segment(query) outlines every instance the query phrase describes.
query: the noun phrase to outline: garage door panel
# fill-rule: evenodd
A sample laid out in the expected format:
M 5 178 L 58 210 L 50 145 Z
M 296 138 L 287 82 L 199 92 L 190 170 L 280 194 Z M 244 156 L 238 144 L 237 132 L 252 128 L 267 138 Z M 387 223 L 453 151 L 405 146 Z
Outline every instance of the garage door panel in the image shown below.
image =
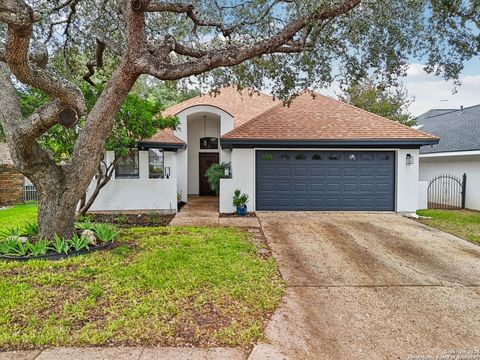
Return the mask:
M 330 151 L 257 151 L 256 176 L 257 210 L 394 210 L 395 176 L 395 159 L 394 152 Z
M 318 183 L 314 182 L 316 183 L 310 183 L 310 189 L 311 193 L 320 192 L 322 192 L 324 190 L 324 186 L 323 183 Z
M 294 167 L 293 175 L 296 177 L 308 177 L 309 171 L 308 167 L 304 166 L 300 167 Z
M 293 184 L 293 191 L 296 192 L 303 192 L 307 193 L 308 191 L 308 184 L 307 182 L 299 183 L 297 182 Z

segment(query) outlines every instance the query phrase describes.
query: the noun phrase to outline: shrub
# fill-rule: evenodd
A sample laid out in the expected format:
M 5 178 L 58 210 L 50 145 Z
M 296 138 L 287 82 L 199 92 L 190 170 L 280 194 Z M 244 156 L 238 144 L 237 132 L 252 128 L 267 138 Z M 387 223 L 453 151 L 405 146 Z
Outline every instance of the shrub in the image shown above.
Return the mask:
M 100 223 L 96 224 L 95 223 L 94 230 L 96 234 L 96 235 L 100 241 L 105 243 L 113 241 L 118 235 L 118 232 L 114 226 L 110 224 Z
M 230 169 L 230 163 L 223 163 L 219 164 L 214 164 L 209 167 L 205 173 L 205 177 L 206 176 L 211 189 L 213 191 L 218 195 L 219 191 L 220 183 L 220 179 L 226 177 L 225 175 L 225 171 L 227 168 Z

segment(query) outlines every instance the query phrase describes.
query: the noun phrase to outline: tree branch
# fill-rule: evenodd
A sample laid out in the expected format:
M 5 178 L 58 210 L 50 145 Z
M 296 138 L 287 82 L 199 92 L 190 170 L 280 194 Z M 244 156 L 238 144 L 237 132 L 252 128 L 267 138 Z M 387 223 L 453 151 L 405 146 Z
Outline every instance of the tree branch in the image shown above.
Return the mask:
M 327 21 L 347 13 L 360 4 L 361 0 L 345 0 L 344 2 L 336 6 L 325 9 L 321 9 L 307 16 L 299 18 L 291 22 L 275 35 L 249 46 L 235 45 L 230 45 L 223 49 L 217 49 L 206 52 L 202 54 L 198 53 L 193 60 L 188 60 L 182 63 L 171 64 L 167 61 L 150 56 L 143 55 L 143 58 L 138 61 L 140 67 L 139 71 L 149 74 L 163 80 L 175 80 L 186 77 L 203 73 L 214 68 L 234 66 L 248 60 L 266 53 L 287 52 L 298 52 L 304 50 L 307 45 L 306 39 L 304 43 L 297 43 L 293 46 L 292 40 L 302 29 L 309 28 L 313 22 L 320 22 Z M 157 4 L 156 9 L 169 9 L 186 10 L 178 4 Z
M 17 15 L 8 21 L 5 21 L 8 25 L 6 49 L 4 57 L 12 73 L 22 82 L 44 91 L 52 97 L 60 100 L 63 104 L 72 108 L 79 116 L 83 115 L 86 109 L 82 93 L 74 84 L 46 69 L 43 69 L 35 64 L 28 61 L 28 51 L 30 39 L 32 35 L 32 29 L 34 20 L 36 19 L 34 11 L 22 0 L 5 0 L 6 5 L 0 9 L 0 14 L 13 12 Z

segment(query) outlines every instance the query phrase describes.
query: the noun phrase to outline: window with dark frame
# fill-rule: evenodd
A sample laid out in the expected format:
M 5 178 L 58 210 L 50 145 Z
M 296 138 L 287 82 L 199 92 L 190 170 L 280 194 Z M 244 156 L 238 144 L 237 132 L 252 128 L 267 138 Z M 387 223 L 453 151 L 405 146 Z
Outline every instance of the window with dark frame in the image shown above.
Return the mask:
M 153 179 L 158 178 L 163 178 L 165 177 L 164 158 L 164 154 L 163 149 L 150 149 L 148 150 L 149 158 L 149 178 Z
M 214 137 L 204 137 L 200 139 L 200 149 L 218 149 L 218 138 Z
M 120 179 L 139 179 L 139 153 L 137 149 L 132 149 L 127 155 L 121 156 L 115 154 L 116 159 L 118 159 L 116 163 L 115 170 L 115 178 Z

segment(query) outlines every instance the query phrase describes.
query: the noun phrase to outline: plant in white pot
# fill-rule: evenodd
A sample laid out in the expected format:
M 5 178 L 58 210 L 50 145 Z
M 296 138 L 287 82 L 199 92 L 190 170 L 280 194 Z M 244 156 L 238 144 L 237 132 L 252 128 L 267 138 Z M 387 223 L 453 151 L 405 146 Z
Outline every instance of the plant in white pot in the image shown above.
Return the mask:
M 234 195 L 232 201 L 233 205 L 236 207 L 236 211 L 237 215 L 244 216 L 247 214 L 247 209 L 248 195 L 244 193 L 242 195 L 241 190 L 237 189 L 234 191 Z

